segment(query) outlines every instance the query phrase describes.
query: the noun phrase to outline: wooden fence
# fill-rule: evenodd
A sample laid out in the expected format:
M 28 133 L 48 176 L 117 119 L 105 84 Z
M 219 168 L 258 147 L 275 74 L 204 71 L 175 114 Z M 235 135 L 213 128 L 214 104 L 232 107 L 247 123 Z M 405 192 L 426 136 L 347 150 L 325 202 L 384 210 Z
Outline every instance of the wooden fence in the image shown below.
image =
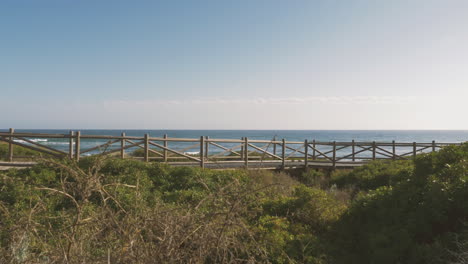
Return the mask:
M 194 166 L 218 168 L 237 167 L 279 168 L 294 167 L 333 167 L 361 165 L 370 160 L 383 159 L 389 159 L 393 160 L 414 158 L 419 153 L 436 151 L 444 146 L 453 145 L 458 145 L 462 143 L 438 143 L 434 141 L 427 143 L 398 143 L 394 141 L 390 142 L 359 142 L 355 141 L 347 142 L 323 142 L 314 140 L 296 141 L 288 141 L 284 139 L 258 140 L 245 137 L 241 139 L 216 139 L 203 136 L 199 138 L 171 138 L 166 135 L 162 137 L 151 137 L 147 133 L 143 137 L 127 136 L 124 132 L 119 136 L 89 135 L 82 135 L 80 131 L 71 131 L 67 134 L 17 133 L 12 129 L 8 132 L 0 132 L 0 141 L 8 143 L 8 157 L 6 157 L 9 162 L 32 157 L 14 155 L 15 146 L 19 146 L 36 151 L 43 154 L 60 158 L 66 158 L 78 160 L 84 155 L 112 155 L 122 158 L 141 159 L 146 162 L 155 161 L 184 166 Z M 38 139 L 47 139 L 60 140 L 67 145 L 66 149 L 58 149 L 37 140 Z M 87 140 L 100 140 L 99 144 L 86 149 L 81 149 L 82 142 Z M 134 156 L 134 149 L 141 149 L 139 158 Z M 183 148 L 180 147 L 181 143 L 189 144 Z M 178 144 L 179 148 L 173 147 L 174 143 Z

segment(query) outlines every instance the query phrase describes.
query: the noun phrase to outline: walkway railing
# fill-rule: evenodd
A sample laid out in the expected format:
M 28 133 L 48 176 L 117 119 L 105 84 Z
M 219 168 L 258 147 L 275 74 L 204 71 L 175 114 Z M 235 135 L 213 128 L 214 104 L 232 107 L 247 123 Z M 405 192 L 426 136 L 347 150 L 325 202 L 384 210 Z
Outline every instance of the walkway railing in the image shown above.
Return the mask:
M 9 132 L 0 132 L 0 140 L 8 144 L 8 155 L 6 159 L 10 162 L 33 158 L 32 156 L 19 156 L 14 153 L 15 146 L 20 146 L 50 156 L 61 158 L 68 158 L 77 160 L 86 155 L 111 155 L 123 158 L 141 159 L 146 162 L 153 161 L 164 162 L 176 165 L 208 167 L 275 167 L 284 168 L 292 166 L 303 166 L 307 167 L 320 166 L 332 167 L 362 164 L 369 160 L 386 159 L 394 160 L 415 158 L 418 153 L 432 152 L 449 145 L 458 145 L 462 143 L 438 143 L 434 141 L 427 143 L 375 142 L 360 142 L 356 141 L 346 142 L 323 142 L 314 140 L 296 141 L 288 141 L 284 139 L 258 140 L 245 137 L 241 139 L 216 139 L 203 136 L 199 138 L 172 138 L 165 135 L 161 137 L 151 137 L 147 133 L 143 137 L 127 136 L 124 132 L 120 136 L 82 135 L 80 131 L 71 131 L 67 134 L 21 133 L 17 133 L 11 128 Z M 60 149 L 40 139 L 54 140 L 66 146 Z M 83 142 L 92 140 L 95 144 L 87 149 L 82 149 Z

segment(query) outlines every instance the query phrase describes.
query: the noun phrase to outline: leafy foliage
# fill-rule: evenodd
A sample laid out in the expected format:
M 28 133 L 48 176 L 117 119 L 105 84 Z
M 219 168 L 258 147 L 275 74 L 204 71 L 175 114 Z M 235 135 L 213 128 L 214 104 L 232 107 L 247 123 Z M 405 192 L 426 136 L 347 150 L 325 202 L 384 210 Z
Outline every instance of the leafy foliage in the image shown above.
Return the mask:
M 380 187 L 357 199 L 334 227 L 335 245 L 329 247 L 336 263 L 360 263 L 364 262 L 373 263 L 447 263 L 450 259 L 447 249 L 452 249 L 455 234 L 464 232 L 468 218 L 468 186 L 466 182 L 468 175 L 468 143 L 460 147 L 447 147 L 437 153 L 421 155 L 417 157 L 413 174 L 400 179 L 396 184 Z
M 46 160 L 32 169 L 12 170 L 0 173 L 0 263 L 108 263 L 108 258 L 113 263 L 393 263 L 448 263 L 466 259 L 468 240 L 468 185 L 468 143 L 460 147 L 447 147 L 437 153 L 419 155 L 415 161 L 375 162 L 351 171 L 330 171 L 311 170 L 292 177 L 284 172 L 232 170 L 213 170 L 183 167 L 172 167 L 162 164 L 119 159 L 87 158 L 79 162 Z

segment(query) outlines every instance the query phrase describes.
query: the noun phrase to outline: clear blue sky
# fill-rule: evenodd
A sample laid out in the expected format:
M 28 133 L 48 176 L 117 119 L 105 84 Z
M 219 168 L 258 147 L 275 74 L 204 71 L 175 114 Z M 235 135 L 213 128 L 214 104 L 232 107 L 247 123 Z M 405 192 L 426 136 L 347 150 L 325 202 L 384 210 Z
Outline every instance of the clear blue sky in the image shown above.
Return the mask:
M 295 0 L 287 1 L 266 0 L 208 1 L 137 1 L 5 0 L 0 2 L 0 128 L 47 128 L 258 129 L 468 129 L 466 101 L 468 92 L 468 1 L 454 0 L 375 1 L 371 0 L 332 1 Z

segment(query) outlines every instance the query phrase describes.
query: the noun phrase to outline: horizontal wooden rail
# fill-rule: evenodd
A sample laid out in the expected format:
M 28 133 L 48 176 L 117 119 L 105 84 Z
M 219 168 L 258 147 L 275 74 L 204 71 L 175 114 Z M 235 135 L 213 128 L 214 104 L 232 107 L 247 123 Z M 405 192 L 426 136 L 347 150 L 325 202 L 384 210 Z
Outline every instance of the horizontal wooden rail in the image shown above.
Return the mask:
M 261 167 L 276 166 L 281 169 L 290 166 L 297 166 L 298 162 L 305 167 L 316 165 L 334 167 L 344 164 L 362 164 L 370 160 L 390 160 L 415 158 L 417 154 L 433 152 L 450 145 L 459 145 L 463 143 L 431 142 L 367 142 L 355 141 L 345 142 L 337 141 L 327 142 L 314 140 L 296 141 L 279 140 L 275 137 L 271 140 L 248 139 L 245 137 L 241 139 L 221 139 L 205 137 L 195 138 L 173 138 L 166 135 L 159 137 L 151 137 L 147 134 L 143 136 L 128 136 L 124 133 L 118 136 L 94 135 L 84 135 L 77 131 L 71 131 L 65 134 L 18 132 L 11 128 L 8 132 L 0 132 L 0 140 L 8 144 L 8 154 L 7 158 L 11 163 L 14 158 L 19 159 L 29 158 L 25 156 L 14 156 L 14 146 L 18 146 L 51 156 L 79 160 L 83 154 L 94 155 L 112 155 L 116 153 L 121 158 L 141 159 L 145 161 L 158 161 L 173 164 L 195 164 L 202 167 L 210 165 L 222 167 L 228 164 L 243 164 L 244 168 L 253 167 Z M 135 151 L 126 156 L 125 151 L 132 151 L 136 149 L 143 149 L 143 157 L 136 157 Z M 54 147 L 57 142 L 66 146 L 61 149 Z M 81 149 L 84 142 L 88 142 L 87 149 Z M 33 140 L 36 139 L 50 139 L 51 143 L 46 140 Z M 89 142 L 96 145 L 89 146 Z

